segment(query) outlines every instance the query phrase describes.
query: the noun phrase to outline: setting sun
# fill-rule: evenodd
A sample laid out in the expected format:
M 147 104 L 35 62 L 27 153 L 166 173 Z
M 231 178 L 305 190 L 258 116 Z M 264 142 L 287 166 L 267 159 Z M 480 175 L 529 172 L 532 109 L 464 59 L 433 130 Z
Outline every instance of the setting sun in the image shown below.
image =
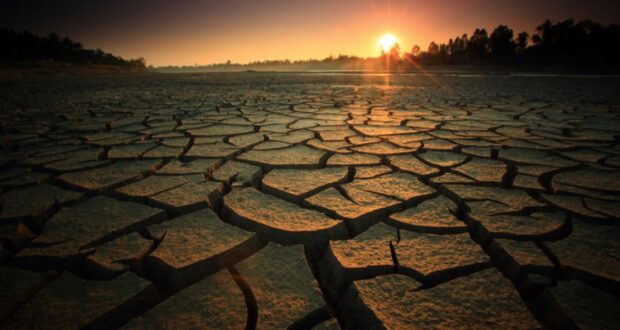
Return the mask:
M 395 45 L 398 41 L 396 37 L 390 33 L 388 33 L 382 36 L 381 36 L 378 43 L 382 51 L 387 52 Z

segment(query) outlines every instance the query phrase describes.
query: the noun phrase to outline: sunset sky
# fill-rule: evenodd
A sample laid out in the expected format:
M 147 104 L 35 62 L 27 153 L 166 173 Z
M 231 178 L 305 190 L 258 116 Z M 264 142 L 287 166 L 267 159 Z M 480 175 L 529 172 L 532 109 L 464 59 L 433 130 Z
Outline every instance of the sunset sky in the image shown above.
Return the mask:
M 519 1 L 497 0 L 417 0 L 358 0 L 354 1 L 336 0 L 325 1 L 313 0 L 235 0 L 217 1 L 181 0 L 175 1 L 153 0 L 113 0 L 109 1 L 81 0 L 0 0 L 0 25 L 41 34 L 55 32 L 81 42 L 88 48 L 100 48 L 126 58 L 145 57 L 148 65 L 184 65 L 207 64 L 229 60 L 243 63 L 256 60 L 323 58 L 331 54 L 338 55 L 376 56 L 380 50 L 376 40 L 388 31 L 398 38 L 401 49 L 408 51 L 416 43 L 425 51 L 430 41 L 445 42 L 450 38 L 463 33 L 470 34 L 477 26 L 491 30 L 499 24 L 507 24 L 517 32 L 524 30 L 530 32 L 546 18 L 557 20 L 573 17 L 578 20 L 588 18 L 604 23 L 619 23 L 620 0 L 563 0 L 523 0 Z

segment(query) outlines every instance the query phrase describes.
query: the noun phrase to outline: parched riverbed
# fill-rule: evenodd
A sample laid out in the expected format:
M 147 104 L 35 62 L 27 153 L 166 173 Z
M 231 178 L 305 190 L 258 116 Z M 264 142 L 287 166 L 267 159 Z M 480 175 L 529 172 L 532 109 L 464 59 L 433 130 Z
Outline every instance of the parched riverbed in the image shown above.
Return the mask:
M 3 141 L 0 163 L 0 329 L 85 327 L 261 329 L 466 328 L 617 328 L 620 303 L 620 78 L 584 76 L 303 74 L 232 73 L 183 75 L 154 74 L 107 77 L 43 77 L 0 80 L 0 125 Z

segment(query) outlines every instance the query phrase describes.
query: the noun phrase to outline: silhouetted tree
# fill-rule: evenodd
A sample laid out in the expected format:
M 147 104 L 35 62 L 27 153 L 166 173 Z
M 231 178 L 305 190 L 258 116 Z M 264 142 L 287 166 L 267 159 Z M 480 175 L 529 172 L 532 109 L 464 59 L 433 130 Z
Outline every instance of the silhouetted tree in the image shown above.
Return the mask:
M 413 56 L 417 56 L 421 53 L 421 49 L 418 45 L 414 45 L 412 48 L 411 53 Z
M 466 50 L 466 42 L 467 36 L 465 33 L 462 38 L 460 37 L 456 37 L 453 48 L 453 54 L 455 55 L 459 55 L 465 52 Z
M 435 55 L 439 53 L 439 47 L 434 41 L 430 43 L 428 47 L 428 54 L 433 55 Z
M 394 43 L 394 45 L 390 48 L 389 53 L 390 58 L 393 59 L 397 60 L 400 59 L 400 47 L 398 43 Z
M 489 40 L 488 34 L 486 29 L 475 29 L 468 43 L 468 48 L 467 50 L 470 56 L 477 58 L 484 58 L 488 52 Z
M 529 35 L 526 31 L 522 31 L 524 32 L 519 33 L 517 37 L 517 45 L 516 49 L 518 53 L 523 53 L 527 47 L 528 43 Z
M 439 45 L 439 56 L 445 59 L 446 58 L 447 58 L 449 54 L 448 53 L 448 47 L 447 45 L 442 43 L 442 44 Z
M 497 57 L 506 56 L 514 54 L 516 46 L 515 42 L 513 40 L 513 30 L 509 28 L 505 25 L 499 25 L 491 34 L 489 41 L 489 49 L 491 55 Z
M 542 45 L 550 42 L 551 38 L 551 36 L 552 22 L 548 19 L 542 23 L 542 24 L 537 27 L 536 26 L 536 31 L 534 35 L 532 37 L 532 42 L 537 45 Z
M 467 35 L 466 33 L 462 35 L 461 40 L 462 44 L 461 45 L 463 51 L 465 51 L 467 47 L 469 40 Z
M 386 52 L 382 51 L 382 55 L 380 58 L 381 64 L 382 62 L 382 67 L 387 69 L 390 70 L 394 69 L 399 66 L 400 58 L 400 47 L 398 43 L 396 43 Z

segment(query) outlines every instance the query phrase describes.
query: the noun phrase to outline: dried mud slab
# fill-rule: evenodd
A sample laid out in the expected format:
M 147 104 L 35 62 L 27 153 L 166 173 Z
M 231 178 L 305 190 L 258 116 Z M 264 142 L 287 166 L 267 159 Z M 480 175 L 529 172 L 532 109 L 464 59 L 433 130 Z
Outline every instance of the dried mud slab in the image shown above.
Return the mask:
M 121 185 L 129 180 L 139 178 L 144 172 L 151 171 L 160 161 L 133 161 L 131 162 L 119 162 L 109 166 L 80 172 L 72 172 L 61 175 L 58 179 L 78 188 L 86 190 L 95 190 L 112 188 Z
M 21 328 L 30 324 L 39 324 L 51 329 L 72 328 L 79 328 L 88 326 L 113 327 L 121 325 L 128 320 L 136 313 L 142 312 L 158 301 L 159 297 L 157 292 L 151 283 L 131 273 L 126 273 L 110 281 L 86 281 L 65 271 L 46 287 L 36 293 L 33 298 L 3 323 L 3 327 L 10 329 Z
M 285 166 L 296 167 L 318 167 L 324 153 L 302 145 L 285 148 L 270 150 L 259 150 L 253 149 L 239 156 L 239 159 L 267 166 L 281 167 Z
M 432 277 L 431 281 L 440 281 L 488 266 L 490 261 L 480 246 L 473 241 L 467 233 L 444 235 L 414 233 L 406 231 L 400 231 L 400 239 L 394 247 L 396 259 L 402 272 L 410 274 L 420 280 L 424 278 Z
M 224 213 L 227 220 L 242 227 L 256 231 L 262 236 L 287 244 L 304 242 L 311 244 L 323 240 L 341 238 L 346 237 L 346 230 L 343 222 L 328 217 L 320 212 L 302 208 L 296 205 L 263 193 L 253 188 L 242 188 L 234 190 L 224 197 Z
M 328 159 L 327 164 L 328 165 L 375 165 L 380 163 L 381 159 L 374 155 L 358 153 L 353 153 L 351 154 L 338 154 L 334 155 Z
M 558 258 L 560 265 L 577 278 L 592 276 L 605 278 L 616 282 L 620 282 L 620 262 L 617 256 L 620 256 L 620 242 L 617 237 L 620 237 L 620 229 L 616 226 L 603 226 L 590 224 L 583 221 L 576 220 L 572 222 L 573 230 L 569 236 L 561 240 L 548 242 L 543 243 L 552 251 L 554 256 Z
M 251 185 L 259 183 L 262 171 L 259 166 L 252 165 L 236 161 L 228 161 L 218 168 L 212 173 L 212 178 L 215 180 L 229 183 L 231 182 L 242 185 Z
M 38 273 L 14 268 L 0 267 L 0 282 L 4 284 L 0 288 L 0 313 L 0 323 L 4 320 L 25 303 L 29 301 L 38 291 L 47 285 L 55 276 L 54 272 Z
M 347 327 L 356 328 L 376 328 L 399 329 L 422 328 L 466 329 L 475 328 L 494 329 L 498 328 L 511 329 L 536 328 L 539 324 L 533 318 L 508 280 L 495 270 L 484 270 L 431 288 L 419 290 L 420 283 L 403 275 L 387 275 L 368 280 L 357 281 L 350 287 L 347 303 L 350 309 Z
M 389 219 L 389 223 L 397 227 L 404 228 L 411 231 L 420 232 L 448 233 L 465 232 L 467 229 L 466 225 L 455 216 L 457 205 L 446 197 L 442 196 L 430 199 L 400 212 L 392 214 Z
M 221 195 L 224 188 L 222 183 L 209 181 L 191 181 L 169 190 L 167 190 L 149 197 L 150 200 L 165 208 L 174 209 L 178 211 L 185 212 L 191 211 L 209 206 L 212 207 L 219 205 L 221 199 Z
M 467 176 L 472 178 L 478 182 L 489 182 L 500 183 L 507 170 L 507 166 L 503 163 L 499 161 L 475 158 L 456 168 L 454 170 Z
M 212 144 L 194 144 L 185 155 L 186 156 L 192 158 L 226 158 L 231 157 L 236 154 L 241 150 L 235 146 L 225 143 L 217 142 Z
M 434 189 L 425 185 L 415 177 L 409 174 L 400 172 L 396 172 L 370 179 L 362 180 L 355 180 L 345 186 L 374 193 L 404 201 L 410 200 L 414 198 L 434 193 Z
M 35 185 L 12 190 L 4 194 L 0 195 L 0 203 L 2 206 L 0 213 L 0 223 L 6 223 L 31 218 L 42 214 L 51 210 L 54 206 L 68 203 L 76 200 L 82 197 L 82 193 L 72 191 L 59 188 L 52 185 L 44 184 L 42 185 Z
M 156 249 L 147 256 L 148 273 L 159 283 L 169 288 L 179 289 L 195 282 L 207 275 L 235 262 L 243 256 L 259 249 L 262 245 L 257 236 L 231 225 L 222 222 L 216 214 L 208 208 L 176 218 L 166 222 L 148 227 L 150 234 L 161 239 Z
M 180 176 L 160 175 L 152 175 L 144 179 L 117 189 L 117 191 L 125 195 L 136 197 L 143 197 L 143 198 L 155 195 L 159 193 L 179 187 L 187 183 L 204 180 L 201 175 L 184 175 Z
M 256 300 L 258 311 L 258 317 L 257 328 L 274 329 L 287 328 L 295 322 L 314 310 L 324 306 L 321 293 L 304 256 L 303 245 L 284 246 L 270 243 L 253 256 L 236 265 L 237 270 L 243 279 L 251 289 Z
M 132 321 L 122 328 L 127 329 L 241 329 L 246 327 L 247 310 L 243 294 L 227 270 L 222 270 L 179 292 Z
M 30 260 L 39 260 L 43 262 L 56 259 L 62 259 L 83 253 L 83 251 L 127 233 L 137 230 L 140 226 L 165 219 L 165 215 L 162 210 L 132 202 L 121 202 L 107 197 L 99 196 L 73 207 L 64 208 L 47 222 L 42 234 L 32 242 L 36 244 L 19 252 L 15 257 Z
M 491 201 L 484 202 L 471 202 L 467 204 L 471 209 L 469 216 L 474 220 L 481 224 L 490 235 L 497 237 L 503 237 L 527 239 L 536 239 L 552 237 L 555 232 L 559 234 L 566 226 L 566 215 L 559 213 L 536 212 L 528 215 L 510 214 L 511 210 L 505 204 Z
M 341 167 L 334 167 L 325 169 L 307 170 L 275 169 L 263 177 L 262 184 L 263 190 L 273 195 L 294 200 L 299 200 L 308 195 L 323 188 L 334 185 L 346 179 L 348 174 L 348 169 Z
M 560 281 L 556 287 L 551 287 L 551 291 L 554 297 L 571 318 L 575 321 L 578 326 L 584 329 L 613 329 L 617 327 L 618 323 L 617 321 L 618 317 L 617 312 L 620 308 L 620 298 L 609 293 L 589 286 L 578 281 Z
M 555 269 L 555 265 L 553 263 L 540 247 L 538 247 L 533 241 L 518 241 L 507 239 L 496 239 L 495 241 L 500 249 L 511 259 L 516 269 L 514 269 L 511 275 L 513 280 L 515 280 L 524 272 L 528 273 L 530 272 L 547 274 L 548 275 Z
M 357 233 L 362 231 L 376 219 L 385 215 L 399 207 L 402 203 L 401 201 L 375 193 L 350 187 L 345 185 L 341 189 L 329 188 L 304 200 L 304 204 L 336 217 L 344 218 L 349 229 L 353 233 Z
M 131 234 L 123 236 L 101 245 L 96 248 L 94 253 L 88 256 L 87 263 L 93 277 L 111 277 L 125 271 L 129 270 L 132 266 L 137 267 L 137 262 L 146 256 L 153 244 L 152 241 L 144 238 L 137 233 L 131 233 Z
M 554 183 L 575 186 L 588 189 L 603 190 L 617 193 L 620 192 L 620 188 L 617 183 L 620 182 L 620 173 L 617 171 L 586 169 L 583 170 L 561 173 L 553 177 Z
M 381 274 L 392 273 L 395 269 L 395 265 L 391 250 L 391 245 L 396 243 L 397 237 L 396 229 L 382 223 L 378 223 L 353 239 L 347 240 L 340 240 L 330 241 L 329 245 L 329 249 L 324 258 L 325 267 L 329 269 L 333 269 L 337 276 L 345 277 L 350 280 L 354 279 L 367 278 Z
M 401 170 L 410 173 L 424 176 L 434 174 L 440 171 L 435 167 L 430 166 L 424 163 L 417 158 L 411 155 L 399 155 L 397 156 L 393 156 L 388 158 L 390 163 L 391 164 Z
M 162 174 L 175 174 L 180 175 L 211 173 L 220 164 L 220 160 L 216 159 L 199 159 L 191 161 L 185 162 L 180 161 L 175 159 L 165 165 L 164 167 L 157 171 L 157 173 Z

